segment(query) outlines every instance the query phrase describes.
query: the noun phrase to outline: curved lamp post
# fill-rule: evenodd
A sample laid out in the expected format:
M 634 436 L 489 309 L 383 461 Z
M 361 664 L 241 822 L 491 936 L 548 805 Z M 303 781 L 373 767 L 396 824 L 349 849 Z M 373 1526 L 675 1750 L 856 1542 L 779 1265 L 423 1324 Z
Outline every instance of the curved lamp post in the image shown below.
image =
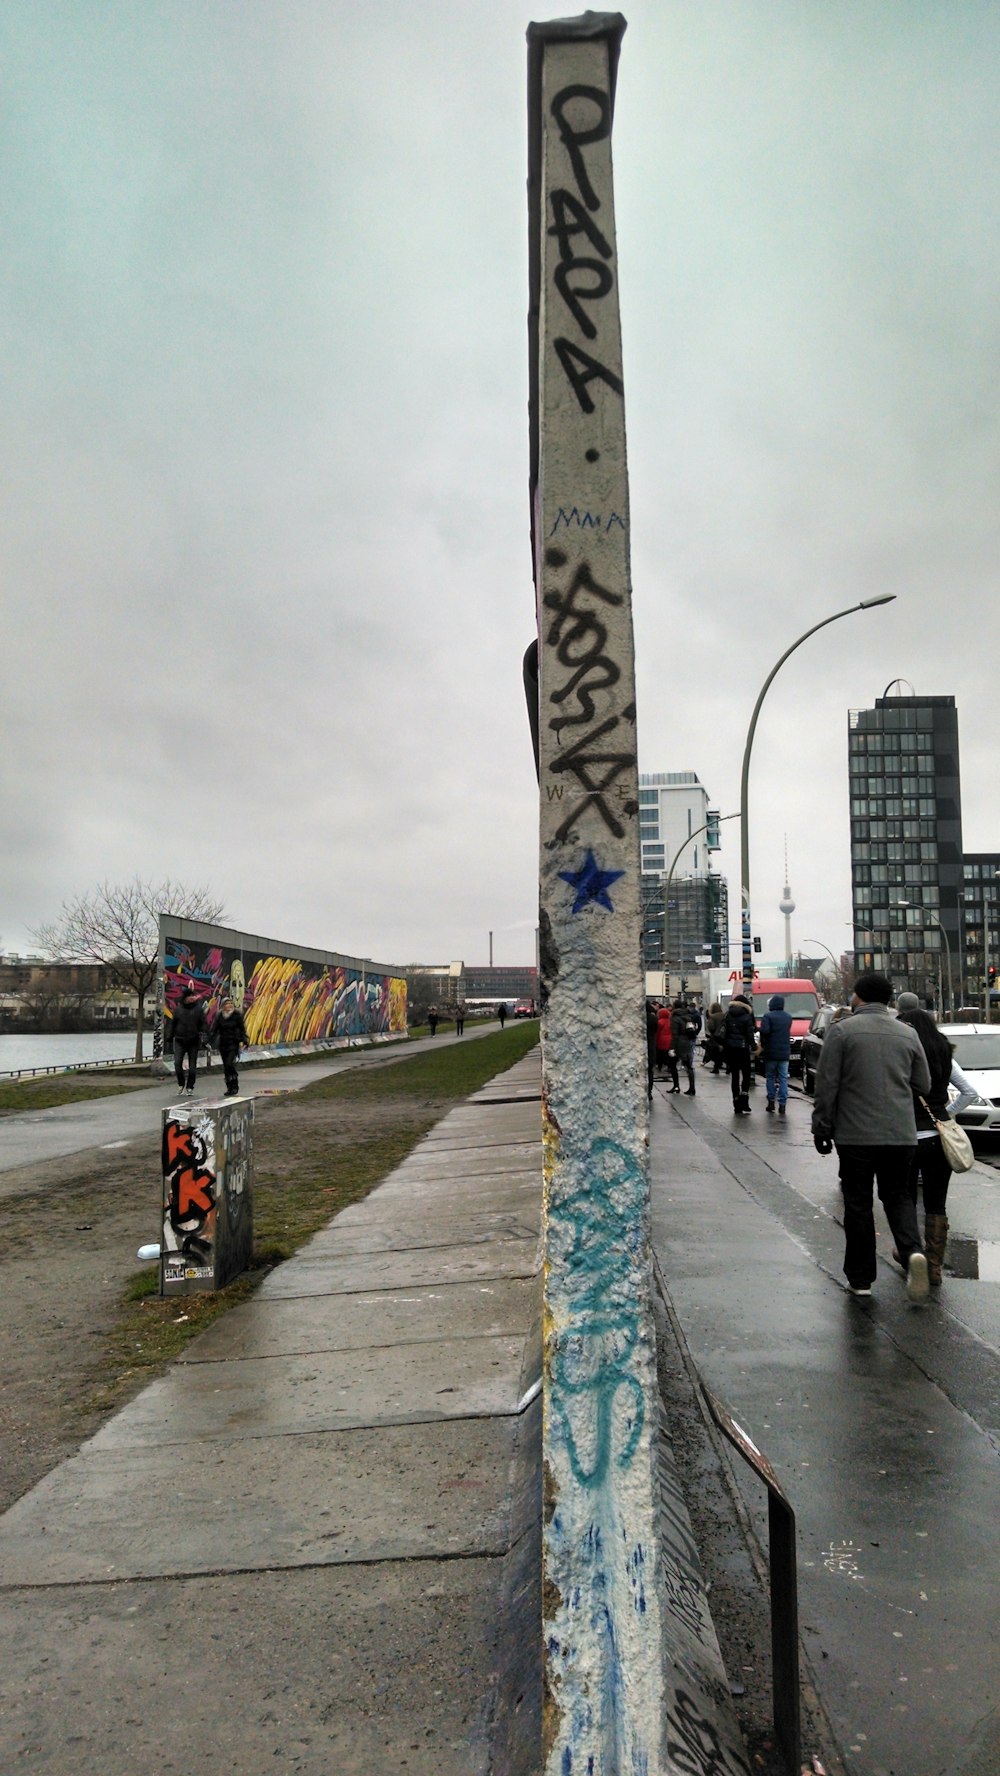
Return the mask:
M 947 963 L 948 993 L 951 1021 L 954 1019 L 955 1007 L 950 943 L 947 932 L 940 918 L 928 909 L 921 906 L 919 910 L 923 919 L 935 924 L 941 931 L 945 943 Z M 910 909 L 916 904 L 905 900 L 898 900 L 890 904 L 901 909 Z
M 676 865 L 682 853 L 695 838 L 708 830 L 709 825 L 716 822 L 707 822 L 687 836 L 673 857 L 666 879 L 664 895 L 664 964 L 669 989 L 670 958 L 668 944 L 669 934 L 669 893 Z M 739 811 L 719 817 L 718 824 L 739 817 Z
M 817 940 L 803 938 L 801 941 L 806 944 L 812 944 L 822 949 L 830 959 L 833 964 L 836 971 L 838 983 L 841 981 L 842 973 L 842 966 L 835 957 L 829 947 Z
M 795 650 L 820 629 L 854 612 L 885 604 L 894 600 L 895 594 L 884 594 L 838 611 L 810 628 L 796 639 L 780 657 L 764 681 L 753 710 L 744 752 L 741 779 L 741 866 L 743 990 L 748 996 L 752 993 L 753 971 L 753 955 L 750 900 L 748 793 L 749 766 L 756 725 L 765 696 L 780 668 Z

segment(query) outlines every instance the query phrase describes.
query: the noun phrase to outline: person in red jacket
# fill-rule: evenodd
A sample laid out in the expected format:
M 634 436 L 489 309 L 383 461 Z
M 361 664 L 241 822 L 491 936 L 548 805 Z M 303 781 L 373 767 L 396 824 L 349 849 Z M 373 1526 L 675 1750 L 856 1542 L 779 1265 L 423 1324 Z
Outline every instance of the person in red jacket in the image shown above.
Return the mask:
M 680 1092 L 676 1060 L 672 1052 L 672 1015 L 669 1005 L 662 1005 L 659 1010 L 657 1016 L 656 1054 L 657 1066 L 660 1072 L 666 1067 L 671 1077 L 671 1092 Z

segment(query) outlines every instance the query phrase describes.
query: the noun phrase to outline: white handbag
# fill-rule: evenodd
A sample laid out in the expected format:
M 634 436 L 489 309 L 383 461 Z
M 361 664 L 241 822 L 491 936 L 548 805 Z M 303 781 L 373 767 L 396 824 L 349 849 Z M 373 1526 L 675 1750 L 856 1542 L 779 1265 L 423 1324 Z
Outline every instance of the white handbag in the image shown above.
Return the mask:
M 973 1166 L 975 1156 L 971 1141 L 965 1129 L 950 1118 L 939 1120 L 930 1109 L 925 1100 L 921 1097 L 920 1102 L 933 1121 L 939 1137 L 944 1154 L 952 1171 L 958 1173 L 966 1172 Z

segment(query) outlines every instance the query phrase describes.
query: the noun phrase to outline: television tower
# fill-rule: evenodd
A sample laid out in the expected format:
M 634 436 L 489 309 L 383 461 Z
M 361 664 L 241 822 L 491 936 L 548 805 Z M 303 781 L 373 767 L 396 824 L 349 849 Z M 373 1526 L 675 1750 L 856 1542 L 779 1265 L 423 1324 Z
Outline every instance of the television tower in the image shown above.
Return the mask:
M 785 962 L 790 965 L 792 960 L 791 933 L 791 916 L 795 909 L 795 903 L 792 897 L 788 879 L 787 835 L 785 835 L 785 876 L 783 896 L 779 904 L 779 910 L 784 917 L 785 931 Z

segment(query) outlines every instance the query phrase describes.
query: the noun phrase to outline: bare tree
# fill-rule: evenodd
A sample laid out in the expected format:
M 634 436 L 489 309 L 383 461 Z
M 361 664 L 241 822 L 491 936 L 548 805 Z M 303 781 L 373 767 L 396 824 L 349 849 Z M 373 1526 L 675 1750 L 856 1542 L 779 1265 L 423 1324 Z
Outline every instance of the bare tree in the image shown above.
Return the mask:
M 161 914 L 208 923 L 218 923 L 224 915 L 223 905 L 211 898 L 206 888 L 189 888 L 168 879 L 158 885 L 135 878 L 123 884 L 102 883 L 89 894 L 64 903 L 60 914 L 54 921 L 31 932 L 35 941 L 51 958 L 66 961 L 93 961 L 103 964 L 109 982 L 137 995 L 135 1060 L 142 1060 L 145 1001 L 156 982 L 159 962 L 159 918 Z

